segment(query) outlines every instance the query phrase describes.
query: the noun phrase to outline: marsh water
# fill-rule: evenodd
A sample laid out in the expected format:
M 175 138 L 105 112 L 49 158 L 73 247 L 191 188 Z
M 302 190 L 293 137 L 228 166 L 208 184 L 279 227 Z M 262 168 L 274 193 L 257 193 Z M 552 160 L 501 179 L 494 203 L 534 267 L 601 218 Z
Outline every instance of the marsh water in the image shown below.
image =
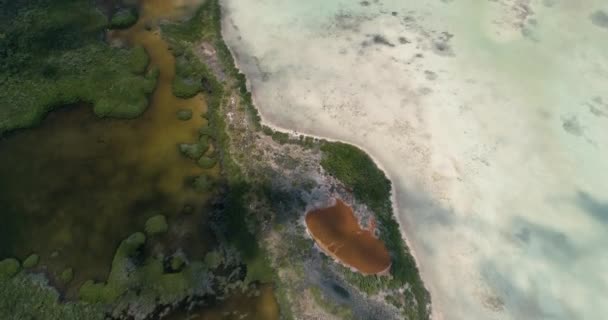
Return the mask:
M 305 219 L 308 231 L 322 249 L 327 253 L 342 263 L 366 275 L 376 274 L 384 272 L 390 267 L 391 263 L 390 255 L 383 242 L 374 236 L 373 223 L 369 230 L 361 228 L 360 224 L 351 207 L 350 207 L 340 199 L 336 199 L 336 203 L 330 207 L 313 210 L 307 213 Z
M 177 143 L 197 141 L 197 128 L 203 127 L 205 121 L 200 115 L 207 109 L 201 96 L 186 100 L 175 98 L 171 90 L 171 82 L 174 75 L 174 62 L 172 54 L 157 32 L 149 32 L 144 29 L 145 19 L 152 19 L 144 8 L 141 21 L 131 29 L 112 36 L 126 41 L 128 45 L 143 45 L 150 56 L 151 65 L 159 68 L 160 74 L 149 108 L 140 118 L 133 120 L 99 119 L 94 115 L 90 106 L 70 106 L 51 113 L 40 127 L 13 133 L 0 142 L 1 205 L 9 210 L 2 226 L 2 256 L 15 256 L 22 260 L 30 253 L 40 254 L 42 265 L 48 266 L 50 272 L 58 274 L 65 268 L 74 268 L 76 285 L 87 279 L 105 279 L 117 244 L 132 232 L 142 229 L 147 218 L 155 214 L 165 214 L 171 221 L 185 209 L 196 213 L 199 220 L 205 197 L 187 186 L 186 180 L 202 173 L 201 169 L 178 152 Z M 179 121 L 175 113 L 181 108 L 190 108 L 195 116 L 189 121 Z M 199 249 L 195 251 L 204 254 L 205 240 L 196 235 Z
M 167 44 L 160 36 L 158 24 L 162 19 L 180 19 L 192 14 L 203 1 L 172 1 L 150 0 L 140 2 L 140 19 L 136 25 L 124 31 L 108 32 L 107 39 L 112 45 L 131 46 L 142 45 L 150 57 L 150 67 L 160 69 L 159 79 L 147 110 L 140 118 L 132 120 L 104 119 L 96 118 L 90 105 L 76 105 L 61 108 L 49 114 L 39 127 L 14 132 L 0 139 L 0 206 L 3 210 L 0 228 L 0 258 L 15 257 L 21 260 L 33 252 L 41 256 L 38 270 L 46 273 L 52 281 L 67 268 L 73 268 L 75 278 L 65 290 L 68 297 L 73 298 L 78 287 L 87 279 L 104 281 L 108 273 L 115 250 L 120 242 L 134 232 L 143 230 L 146 220 L 156 214 L 164 214 L 168 220 L 171 230 L 161 239 L 167 251 L 183 249 L 190 259 L 202 259 L 215 241 L 205 223 L 207 203 L 213 192 L 201 193 L 192 188 L 192 180 L 202 174 L 216 176 L 220 174 L 218 165 L 210 169 L 202 169 L 193 161 L 182 155 L 177 148 L 179 143 L 195 143 L 199 138 L 198 129 L 207 124 L 203 116 L 206 110 L 205 98 L 200 94 L 190 99 L 178 99 L 172 93 L 172 81 L 175 74 L 175 60 Z M 259 298 L 241 297 L 270 309 L 276 308 L 271 287 L 265 288 Z M 193 115 L 189 121 L 178 120 L 177 112 L 181 109 L 190 109 Z M 233 297 L 231 301 L 238 301 L 240 297 Z

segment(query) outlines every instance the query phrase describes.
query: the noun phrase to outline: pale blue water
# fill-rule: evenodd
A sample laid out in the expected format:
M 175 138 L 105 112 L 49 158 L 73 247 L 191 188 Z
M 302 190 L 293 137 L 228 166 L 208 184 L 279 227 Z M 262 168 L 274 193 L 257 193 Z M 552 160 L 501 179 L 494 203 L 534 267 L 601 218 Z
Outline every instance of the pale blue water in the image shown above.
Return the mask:
M 608 5 L 605 1 L 527 0 L 476 1 L 472 0 L 397 1 L 295 0 L 223 0 L 225 37 L 253 86 L 255 99 L 265 120 L 279 127 L 352 142 L 366 149 L 380 162 L 394 182 L 399 219 L 416 256 L 433 299 L 436 319 L 605 319 L 608 312 L 608 112 Z

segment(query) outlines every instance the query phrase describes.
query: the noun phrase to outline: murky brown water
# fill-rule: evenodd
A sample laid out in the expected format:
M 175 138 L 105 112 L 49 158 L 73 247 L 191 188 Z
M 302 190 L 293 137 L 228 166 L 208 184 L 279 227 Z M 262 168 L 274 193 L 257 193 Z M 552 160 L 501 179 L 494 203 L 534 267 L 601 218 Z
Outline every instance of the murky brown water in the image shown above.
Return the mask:
M 50 114 L 40 127 L 13 133 L 0 141 L 0 204 L 2 220 L 0 227 L 0 257 L 14 256 L 23 259 L 33 251 L 41 256 L 41 264 L 47 267 L 51 274 L 57 274 L 67 267 L 75 268 L 74 288 L 87 279 L 105 280 L 115 250 L 119 242 L 133 232 L 142 230 L 146 219 L 156 213 L 167 214 L 170 222 L 181 219 L 184 206 L 194 213 L 191 219 L 201 221 L 204 214 L 201 210 L 207 196 L 196 192 L 188 186 L 188 180 L 205 172 L 178 152 L 177 144 L 181 142 L 195 142 L 198 137 L 197 129 L 206 123 L 200 115 L 207 109 L 202 96 L 184 100 L 173 97 L 171 90 L 171 81 L 174 75 L 174 59 L 166 44 L 156 31 L 146 31 L 144 24 L 157 21 L 164 13 L 173 18 L 168 1 L 155 0 L 143 2 L 140 23 L 127 31 L 113 34 L 111 38 L 121 38 L 133 45 L 143 45 L 151 57 L 151 65 L 160 68 L 159 81 L 148 109 L 142 117 L 134 120 L 97 119 L 89 106 L 65 108 Z M 208 240 L 194 224 L 176 231 L 183 235 L 191 234 L 195 244 L 189 254 L 204 256 Z M 188 121 L 180 121 L 175 117 L 179 108 L 190 108 L 195 115 Z M 205 171 L 212 175 L 218 175 L 218 168 Z
M 128 30 L 108 33 L 108 41 L 143 46 L 150 56 L 150 65 L 159 68 L 160 76 L 148 110 L 140 118 L 132 120 L 100 119 L 94 115 L 90 106 L 81 105 L 63 108 L 50 114 L 39 127 L 15 132 L 0 141 L 0 258 L 13 257 L 23 259 L 32 252 L 41 256 L 39 270 L 45 270 L 52 279 L 66 268 L 74 268 L 75 278 L 65 292 L 73 298 L 78 287 L 87 279 L 105 280 L 117 245 L 131 233 L 142 230 L 147 218 L 158 213 L 168 216 L 171 231 L 160 240 L 168 250 L 183 248 L 190 259 L 201 259 L 215 241 L 205 226 L 205 205 L 211 195 L 198 193 L 190 185 L 192 178 L 204 174 L 215 176 L 220 174 L 218 166 L 208 170 L 202 169 L 179 153 L 178 143 L 195 143 L 198 138 L 198 129 L 207 124 L 202 115 L 206 110 L 204 97 L 199 95 L 191 99 L 179 99 L 172 94 L 171 83 L 175 73 L 175 60 L 166 43 L 159 35 L 157 25 L 161 19 L 178 19 L 194 12 L 201 0 L 178 1 L 141 0 L 140 21 Z M 217 307 L 190 314 L 175 314 L 173 319 L 278 319 L 278 308 L 271 285 L 261 287 L 259 296 L 234 295 Z M 192 120 L 178 121 L 176 112 L 183 108 L 193 110 Z
M 310 234 L 324 251 L 344 264 L 353 268 L 364 274 L 376 274 L 384 272 L 390 267 L 391 263 L 390 255 L 383 242 L 375 237 L 373 233 L 373 224 L 371 229 L 362 229 L 352 209 L 340 199 L 337 199 L 335 205 L 331 207 L 314 210 L 307 213 L 305 220 Z
M 165 320 L 259 320 L 271 320 L 279 318 L 279 309 L 274 297 L 272 288 L 269 284 L 260 287 L 258 295 L 236 294 L 225 301 L 222 305 L 215 308 L 205 308 L 201 310 L 196 310 L 189 312 L 181 312 L 173 314 Z

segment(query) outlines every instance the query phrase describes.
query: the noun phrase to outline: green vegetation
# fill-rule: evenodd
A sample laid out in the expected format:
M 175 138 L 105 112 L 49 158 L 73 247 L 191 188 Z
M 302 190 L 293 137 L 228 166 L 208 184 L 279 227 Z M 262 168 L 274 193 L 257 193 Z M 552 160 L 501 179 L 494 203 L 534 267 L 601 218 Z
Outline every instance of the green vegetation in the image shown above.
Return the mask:
M 326 171 L 341 181 L 347 188 L 351 189 L 355 197 L 375 213 L 381 233 L 380 237 L 391 253 L 392 258 L 391 277 L 379 276 L 364 276 L 344 268 L 347 278 L 361 289 L 369 293 L 375 293 L 382 289 L 400 287 L 409 284 L 417 302 L 416 306 L 406 306 L 406 313 L 410 319 L 428 319 L 429 315 L 426 306 L 430 301 L 430 296 L 421 279 L 413 257 L 408 251 L 402 238 L 398 223 L 394 218 L 390 197 L 391 193 L 391 184 L 384 174 L 367 154 L 354 146 L 342 143 L 335 143 L 325 142 L 321 148 L 324 154 L 321 164 Z
M 81 302 L 60 302 L 58 292 L 36 277 L 32 277 L 22 272 L 11 279 L 0 279 L 0 319 L 7 320 L 38 319 L 46 319 L 79 320 L 83 319 L 92 320 L 101 320 L 105 319 L 103 306 L 97 305 L 93 305 Z
M 242 102 L 248 113 L 256 130 L 261 130 L 261 119 L 257 110 L 253 105 L 251 95 L 248 91 L 245 76 L 236 67 L 232 56 L 221 35 L 221 8 L 218 0 L 211 0 L 205 2 L 191 19 L 185 23 L 167 25 L 163 26 L 163 32 L 167 37 L 173 41 L 174 46 L 181 49 L 173 51 L 178 55 L 183 49 L 184 44 L 191 44 L 201 40 L 211 42 L 217 51 L 218 56 L 226 73 L 236 79 L 236 85 L 241 96 Z M 205 86 L 209 88 L 213 88 L 217 79 L 209 73 L 208 82 Z
M 210 191 L 213 187 L 214 184 L 212 179 L 208 176 L 204 174 L 195 178 L 193 182 L 193 188 L 197 191 L 203 193 Z
M 213 157 L 203 156 L 197 161 L 197 163 L 201 168 L 206 169 L 210 169 L 214 167 L 216 165 L 217 161 Z
M 141 250 L 147 240 L 143 233 L 135 233 L 121 243 L 116 252 L 108 280 L 104 283 L 97 283 L 90 280 L 83 284 L 79 292 L 81 300 L 92 303 L 109 304 L 116 303 L 120 298 L 130 303 L 143 304 L 153 309 L 157 303 L 162 305 L 182 300 L 200 291 L 199 286 L 205 283 L 196 283 L 197 279 L 205 278 L 208 273 L 208 269 L 206 265 L 200 262 L 194 262 L 183 268 L 184 262 L 181 258 L 177 259 L 173 258 L 171 262 L 174 271 L 183 269 L 179 272 L 166 272 L 161 258 L 148 257 L 142 260 Z M 128 289 L 140 288 L 138 295 Z
M 0 261 L 0 280 L 5 279 L 11 278 L 12 277 L 19 272 L 20 268 L 20 264 L 18 260 L 11 258 L 9 258 L 4 260 Z
M 193 114 L 192 110 L 188 109 L 181 109 L 177 111 L 177 118 L 182 121 L 187 121 L 191 119 Z
M 138 14 L 137 10 L 130 8 L 126 8 L 118 11 L 112 16 L 110 23 L 110 28 L 115 29 L 126 29 L 132 26 L 137 22 L 138 18 Z
M 145 230 L 146 234 L 151 235 L 161 234 L 167 232 L 168 228 L 168 224 L 166 219 L 164 215 L 156 215 L 152 217 L 151 217 L 146 221 L 145 226 Z
M 39 261 L 39 256 L 36 254 L 32 254 L 26 258 L 23 262 L 23 267 L 27 269 L 32 268 L 38 265 Z
M 209 148 L 208 138 L 206 136 L 202 136 L 197 143 L 189 144 L 184 143 L 179 145 L 180 152 L 189 158 L 195 160 L 197 160 L 206 153 Z
M 184 259 L 180 256 L 177 255 L 171 258 L 171 267 L 172 271 L 179 271 L 183 267 L 185 263 Z
M 74 274 L 74 273 L 72 268 L 67 268 L 61 273 L 59 277 L 60 281 L 64 284 L 66 284 L 72 281 Z
M 203 90 L 207 91 L 211 90 L 208 77 L 209 75 L 207 69 L 190 50 L 186 50 L 182 51 L 176 58 L 176 75 L 173 80 L 172 87 L 174 95 L 181 98 L 191 98 Z M 176 50 L 174 53 L 178 53 Z
M 38 0 L 28 1 L 20 0 L 2 5 L 0 12 L 0 89 L 0 134 L 7 131 L 34 126 L 40 122 L 46 113 L 57 107 L 82 102 L 93 104 L 95 113 L 101 117 L 133 118 L 141 114 L 148 107 L 147 95 L 153 91 L 156 81 L 155 74 L 140 75 L 147 63 L 148 56 L 141 49 L 129 50 L 111 47 L 102 41 L 102 36 L 107 25 L 107 19 L 86 0 Z
M 107 283 L 96 283 L 91 280 L 84 283 L 79 290 L 79 297 L 84 301 L 95 303 L 110 303 L 115 301 L 127 289 L 125 281 L 127 280 L 131 262 L 130 258 L 134 256 L 146 240 L 146 236 L 142 233 L 138 232 L 123 240 L 117 250 L 113 261 L 109 277 Z
M 132 73 L 137 74 L 144 74 L 146 71 L 150 61 L 148 54 L 143 46 L 136 46 L 131 49 L 132 53 L 130 56 L 129 64 L 128 65 Z M 158 76 L 153 76 L 154 79 Z

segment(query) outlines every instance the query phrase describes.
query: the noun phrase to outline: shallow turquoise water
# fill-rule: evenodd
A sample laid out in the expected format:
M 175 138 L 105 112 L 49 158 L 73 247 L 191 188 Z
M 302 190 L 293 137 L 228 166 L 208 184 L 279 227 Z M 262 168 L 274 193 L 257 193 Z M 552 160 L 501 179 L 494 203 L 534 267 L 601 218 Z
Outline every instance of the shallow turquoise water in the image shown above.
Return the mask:
M 414 249 L 425 280 L 432 294 L 437 319 L 602 319 L 608 312 L 608 232 L 608 41 L 608 23 L 602 17 L 608 6 L 604 1 L 526 0 L 475 1 L 471 0 L 419 1 L 224 0 L 224 32 L 228 43 L 251 82 L 255 99 L 266 122 L 283 128 L 352 142 L 372 153 L 394 181 L 399 218 L 410 245 Z

